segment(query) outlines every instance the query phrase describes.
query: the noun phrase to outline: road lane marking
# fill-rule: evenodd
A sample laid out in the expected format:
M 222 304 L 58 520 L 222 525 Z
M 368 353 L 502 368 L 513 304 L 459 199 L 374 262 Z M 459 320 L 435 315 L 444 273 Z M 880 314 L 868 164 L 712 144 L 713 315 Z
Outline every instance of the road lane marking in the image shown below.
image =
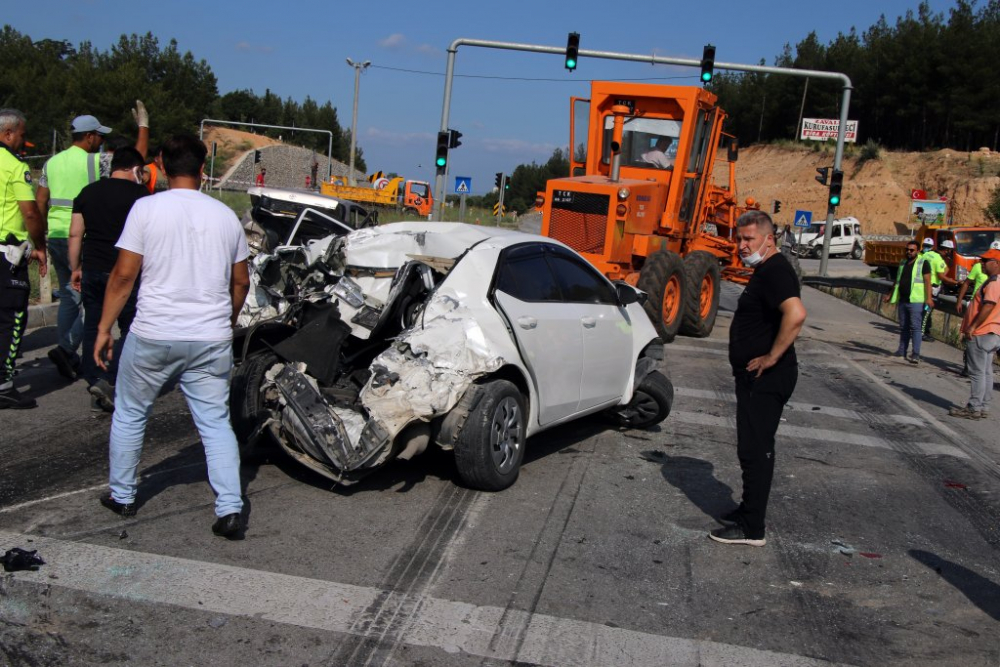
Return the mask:
M 800 402 L 791 401 L 786 404 L 795 411 L 810 414 L 823 415 L 857 421 L 869 421 L 864 413 L 853 410 L 823 406 Z M 721 390 L 705 390 L 675 386 L 675 395 L 692 398 L 730 402 L 736 402 L 735 393 Z M 926 426 L 925 420 L 907 415 L 869 413 L 877 418 L 886 419 L 899 424 Z
M 277 622 L 318 630 L 350 634 L 354 619 L 381 596 L 400 594 L 372 588 L 218 564 L 4 531 L 0 531 L 0 549 L 19 545 L 37 549 L 47 563 L 38 571 L 9 575 L 22 581 L 152 604 L 167 604 L 194 610 Z M 666 664 L 711 667 L 738 664 L 753 667 L 829 667 L 831 662 L 709 641 L 659 635 L 548 615 L 506 609 L 507 615 L 524 614 L 526 635 L 518 650 L 503 644 L 490 649 L 490 643 L 505 609 L 423 596 L 401 640 L 408 645 L 433 647 L 449 652 L 534 665 L 596 667 L 625 664 L 634 667 L 661 667 Z
M 874 448 L 897 451 L 893 442 L 882 438 L 828 429 L 794 426 L 783 423 L 778 427 L 778 435 L 791 439 L 802 439 L 823 441 L 839 444 L 850 444 Z M 673 410 L 667 420 L 694 425 L 736 429 L 735 417 L 720 417 L 703 413 Z M 954 446 L 937 443 L 926 443 L 914 442 L 912 445 L 927 455 L 946 455 L 964 459 L 970 458 L 966 452 Z

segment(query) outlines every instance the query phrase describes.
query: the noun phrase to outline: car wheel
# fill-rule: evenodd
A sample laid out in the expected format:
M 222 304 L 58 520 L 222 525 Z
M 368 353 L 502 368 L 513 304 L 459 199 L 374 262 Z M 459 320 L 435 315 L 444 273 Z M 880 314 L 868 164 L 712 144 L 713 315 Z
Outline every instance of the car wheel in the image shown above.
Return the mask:
M 516 386 L 505 380 L 497 380 L 476 388 L 483 394 L 469 415 L 454 447 L 456 466 L 460 477 L 469 487 L 486 491 L 498 491 L 509 487 L 517 480 L 524 453 L 527 418 L 524 400 Z
M 684 292 L 685 302 L 680 334 L 700 338 L 709 336 L 714 326 L 718 310 L 720 295 L 720 270 L 718 260 L 710 253 L 703 251 L 696 251 L 689 254 L 684 260 L 684 267 L 686 282 Z
M 673 385 L 668 378 L 658 371 L 651 371 L 640 383 L 636 389 L 631 400 L 627 405 L 614 408 L 611 413 L 614 419 L 620 426 L 628 428 L 648 428 L 661 422 L 669 416 L 671 410 L 674 393 Z
M 685 279 L 683 262 L 677 254 L 669 251 L 658 251 L 649 256 L 642 268 L 636 286 L 650 296 L 643 306 L 650 318 L 660 338 L 666 343 L 672 342 L 678 333 L 682 322 L 684 307 L 684 285 Z
M 852 259 L 859 260 L 863 257 L 863 249 L 860 244 L 855 244 L 851 251 L 850 256 Z
M 280 361 L 271 351 L 249 357 L 234 370 L 231 383 L 230 396 L 231 422 L 239 445 L 241 461 L 247 463 L 262 463 L 268 456 L 267 438 L 253 437 L 264 415 L 264 407 L 261 389 L 265 374 L 273 365 Z

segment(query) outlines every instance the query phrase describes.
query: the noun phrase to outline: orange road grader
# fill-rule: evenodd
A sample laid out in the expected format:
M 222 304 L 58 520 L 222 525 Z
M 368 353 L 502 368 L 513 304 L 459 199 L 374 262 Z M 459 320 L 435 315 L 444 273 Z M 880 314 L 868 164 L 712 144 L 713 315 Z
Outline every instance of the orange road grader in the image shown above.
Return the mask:
M 590 99 L 572 98 L 570 126 L 570 177 L 550 180 L 535 205 L 543 211 L 542 234 L 573 247 L 612 280 L 624 280 L 649 294 L 645 307 L 661 338 L 668 343 L 677 335 L 708 337 L 714 325 L 719 304 L 721 279 L 745 283 L 752 273 L 739 260 L 735 238 L 735 222 L 743 211 L 760 208 L 751 198 L 739 206 L 735 186 L 736 139 L 722 131 L 726 113 L 718 106 L 715 94 L 697 87 L 601 82 L 593 82 Z M 727 147 L 728 179 L 721 185 L 712 176 L 719 147 Z

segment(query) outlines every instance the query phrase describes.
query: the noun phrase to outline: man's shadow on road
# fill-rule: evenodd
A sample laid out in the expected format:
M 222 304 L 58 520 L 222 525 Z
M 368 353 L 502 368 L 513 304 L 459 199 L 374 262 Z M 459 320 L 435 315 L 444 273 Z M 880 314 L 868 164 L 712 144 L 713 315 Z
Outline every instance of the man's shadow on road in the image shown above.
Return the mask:
M 660 465 L 663 478 L 670 484 L 685 494 L 690 501 L 709 517 L 715 519 L 736 508 L 737 504 L 733 499 L 733 489 L 715 477 L 713 464 L 706 460 L 685 456 L 672 456 L 660 450 L 643 451 L 640 456 L 645 460 Z
M 968 598 L 971 602 L 995 620 L 1000 622 L 1000 585 L 969 569 L 929 552 L 915 549 L 908 552 L 910 556 L 922 564 L 933 570 L 947 582 Z

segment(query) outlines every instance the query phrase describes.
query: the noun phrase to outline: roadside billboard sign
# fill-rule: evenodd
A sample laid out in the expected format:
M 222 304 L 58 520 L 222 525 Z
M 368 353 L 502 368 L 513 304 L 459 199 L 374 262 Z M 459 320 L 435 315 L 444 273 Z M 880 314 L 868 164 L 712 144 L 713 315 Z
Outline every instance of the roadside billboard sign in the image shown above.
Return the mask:
M 800 140 L 810 140 L 825 141 L 829 139 L 837 140 L 840 124 L 839 119 L 824 119 L 804 118 L 802 124 Z M 854 120 L 848 120 L 845 132 L 845 142 L 857 142 L 858 121 Z
M 910 214 L 908 220 L 908 224 L 917 226 L 925 224 L 932 225 L 942 225 L 946 223 L 947 219 L 947 201 L 943 199 L 932 200 L 926 199 L 911 199 Z

